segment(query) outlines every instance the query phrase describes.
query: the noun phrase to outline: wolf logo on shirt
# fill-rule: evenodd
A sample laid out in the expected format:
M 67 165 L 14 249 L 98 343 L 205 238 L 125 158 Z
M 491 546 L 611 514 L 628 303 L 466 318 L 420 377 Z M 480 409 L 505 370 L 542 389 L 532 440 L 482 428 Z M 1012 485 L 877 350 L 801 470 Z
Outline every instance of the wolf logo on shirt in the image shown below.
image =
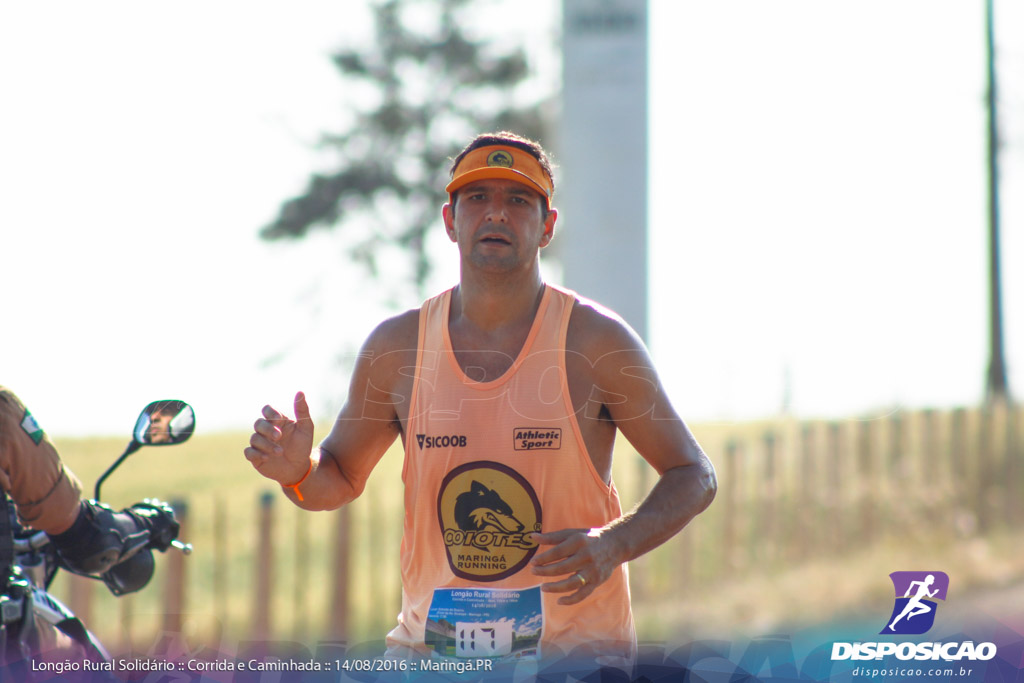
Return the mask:
M 443 480 L 438 497 L 438 516 L 450 566 L 456 576 L 477 581 L 496 581 L 522 570 L 537 551 L 538 545 L 527 538 L 528 534 L 541 529 L 541 511 L 539 501 L 530 483 L 512 468 L 496 462 L 480 461 L 465 464 L 454 469 Z
M 474 480 L 469 491 L 459 495 L 456 500 L 454 513 L 456 522 L 462 531 L 477 531 L 489 528 L 499 532 L 512 533 L 523 531 L 524 525 L 516 519 L 510 506 L 494 491 Z

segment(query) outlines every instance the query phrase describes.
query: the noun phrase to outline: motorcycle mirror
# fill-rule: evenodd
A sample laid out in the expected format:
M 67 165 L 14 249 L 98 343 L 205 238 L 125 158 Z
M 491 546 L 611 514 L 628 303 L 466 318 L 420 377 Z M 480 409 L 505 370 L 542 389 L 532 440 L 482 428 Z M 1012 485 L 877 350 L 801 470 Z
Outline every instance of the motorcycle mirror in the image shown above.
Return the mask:
M 195 424 L 194 410 L 188 403 L 178 400 L 163 400 L 151 402 L 140 414 L 133 430 L 132 440 L 122 455 L 98 478 L 94 491 L 94 500 L 100 500 L 101 485 L 112 472 L 130 455 L 144 446 L 158 446 L 179 444 L 189 439 L 194 432 Z
M 195 419 L 193 407 L 181 400 L 162 400 L 149 403 L 138 417 L 133 433 L 133 441 L 141 445 L 171 445 L 181 443 L 189 439 L 194 431 Z

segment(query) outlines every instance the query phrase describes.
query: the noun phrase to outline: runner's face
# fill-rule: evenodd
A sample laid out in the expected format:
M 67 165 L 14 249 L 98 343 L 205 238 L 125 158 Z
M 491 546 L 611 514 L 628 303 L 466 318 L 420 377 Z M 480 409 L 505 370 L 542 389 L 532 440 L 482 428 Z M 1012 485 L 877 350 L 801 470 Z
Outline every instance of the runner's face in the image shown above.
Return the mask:
M 458 190 L 455 206 L 446 205 L 444 209 L 445 223 L 450 239 L 458 244 L 463 259 L 480 268 L 506 270 L 536 260 L 538 249 L 547 245 L 552 237 L 556 212 L 552 210 L 544 217 L 545 200 L 540 194 L 517 182 L 506 180 L 489 179 L 472 183 Z

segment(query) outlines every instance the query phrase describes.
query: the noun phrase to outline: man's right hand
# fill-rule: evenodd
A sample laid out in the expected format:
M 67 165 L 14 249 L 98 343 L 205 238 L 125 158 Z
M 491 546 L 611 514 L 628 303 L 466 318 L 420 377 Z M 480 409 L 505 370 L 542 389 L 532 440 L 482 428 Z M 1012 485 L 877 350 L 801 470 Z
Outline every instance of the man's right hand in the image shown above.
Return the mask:
M 245 456 L 262 475 L 283 485 L 295 484 L 309 471 L 314 431 L 313 424 L 304 394 L 298 391 L 294 401 L 295 421 L 289 418 L 268 405 L 262 409 L 262 417 L 254 423 L 254 432 L 250 438 L 250 446 L 244 449 Z

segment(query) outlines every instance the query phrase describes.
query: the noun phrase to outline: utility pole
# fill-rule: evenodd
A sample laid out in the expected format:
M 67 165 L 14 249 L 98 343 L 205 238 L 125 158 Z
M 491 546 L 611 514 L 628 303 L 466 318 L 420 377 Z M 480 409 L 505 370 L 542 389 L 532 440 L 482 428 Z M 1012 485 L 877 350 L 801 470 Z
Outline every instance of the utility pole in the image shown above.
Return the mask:
M 999 170 L 999 146 L 993 5 L 993 0 L 986 0 L 987 91 L 988 135 L 987 151 L 988 155 L 989 293 L 989 362 L 986 386 L 986 401 L 1009 400 L 1009 391 L 1004 353 L 1000 253 Z
M 647 120 L 648 82 L 648 0 L 563 0 L 563 108 L 557 160 L 568 180 L 556 192 L 562 243 L 558 249 L 566 286 L 615 310 L 648 342 Z

